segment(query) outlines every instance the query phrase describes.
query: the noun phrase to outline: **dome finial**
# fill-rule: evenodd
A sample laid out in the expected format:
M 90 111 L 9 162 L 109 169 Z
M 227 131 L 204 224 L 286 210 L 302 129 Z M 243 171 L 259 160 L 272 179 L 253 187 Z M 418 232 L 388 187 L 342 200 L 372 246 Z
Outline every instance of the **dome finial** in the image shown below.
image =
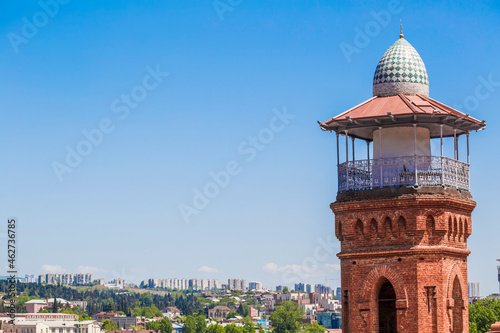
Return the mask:
M 400 18 L 400 33 L 399 37 L 402 38 L 404 37 L 403 33 L 402 22 Z

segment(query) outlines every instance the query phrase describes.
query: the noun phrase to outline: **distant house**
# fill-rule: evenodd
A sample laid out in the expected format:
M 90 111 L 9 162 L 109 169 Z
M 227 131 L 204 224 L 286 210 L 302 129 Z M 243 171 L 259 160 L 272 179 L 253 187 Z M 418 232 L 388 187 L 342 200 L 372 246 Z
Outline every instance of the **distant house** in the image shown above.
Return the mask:
M 40 312 L 43 308 L 47 307 L 47 301 L 45 300 L 39 300 L 33 299 L 35 300 L 32 300 L 25 302 L 25 305 L 28 313 L 36 313 Z
M 182 311 L 175 307 L 166 307 L 162 312 L 164 316 L 168 318 L 170 320 L 174 319 L 174 318 L 182 316 Z
M 217 306 L 212 309 L 209 309 L 208 314 L 209 314 L 209 318 L 215 318 L 222 319 L 226 318 L 228 313 L 233 310 L 226 306 Z
M 92 317 L 93 320 L 100 322 L 106 319 L 112 320 L 110 319 L 118 316 L 117 313 L 111 313 L 99 312 L 101 313 L 94 314 Z
M 137 326 L 138 322 L 137 317 L 133 316 L 116 316 L 110 318 L 111 322 L 115 323 L 117 324 L 119 329 L 124 330 L 128 330 L 132 326 Z
M 52 307 L 54 302 L 54 298 L 50 298 L 45 300 L 40 299 L 36 299 L 28 301 L 25 304 L 28 313 L 37 313 L 41 311 L 42 309 L 47 307 L 50 308 Z M 69 302 L 64 299 L 60 298 L 56 298 L 59 307 L 67 305 L 69 305 L 72 309 L 74 305 L 72 302 Z M 87 302 L 83 302 L 85 303 L 85 308 Z
M 250 316 L 251 318 L 256 317 L 258 316 L 259 312 L 258 310 L 252 307 L 250 307 Z

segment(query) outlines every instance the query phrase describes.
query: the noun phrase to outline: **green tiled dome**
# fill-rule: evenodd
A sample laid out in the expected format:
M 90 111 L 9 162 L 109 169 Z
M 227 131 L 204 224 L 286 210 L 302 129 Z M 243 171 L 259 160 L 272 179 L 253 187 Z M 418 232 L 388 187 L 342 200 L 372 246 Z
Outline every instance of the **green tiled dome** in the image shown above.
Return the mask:
M 420 56 L 410 43 L 401 37 L 386 51 L 380 60 L 375 71 L 373 82 L 373 95 L 382 97 L 396 95 L 400 93 L 408 95 L 412 95 L 419 94 L 429 96 L 429 85 L 427 73 L 425 66 Z

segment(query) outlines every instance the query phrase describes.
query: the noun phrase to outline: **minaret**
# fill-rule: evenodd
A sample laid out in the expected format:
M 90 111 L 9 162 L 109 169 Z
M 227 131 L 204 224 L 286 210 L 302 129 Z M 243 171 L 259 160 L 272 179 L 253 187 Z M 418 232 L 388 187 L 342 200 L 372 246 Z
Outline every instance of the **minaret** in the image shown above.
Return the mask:
M 431 333 L 468 332 L 467 258 L 470 252 L 467 248 L 467 239 L 471 233 L 471 214 L 475 205 L 469 190 L 469 132 L 484 129 L 485 123 L 435 100 L 429 97 L 429 83 L 425 65 L 416 50 L 405 40 L 401 30 L 400 38 L 388 49 L 378 63 L 373 80 L 373 97 L 331 119 L 319 124 L 323 130 L 337 133 L 338 195 L 331 208 L 335 216 L 335 233 L 341 244 L 341 252 L 337 254 L 341 261 L 342 313 L 343 332 L 357 333 L 366 332 Z M 452 156 L 445 156 L 444 144 L 447 138 L 453 138 Z M 366 142 L 366 158 L 360 160 L 356 154 L 362 146 L 360 141 Z M 345 137 L 345 146 L 340 157 L 341 144 Z M 465 156 L 459 156 L 459 151 L 466 151 Z

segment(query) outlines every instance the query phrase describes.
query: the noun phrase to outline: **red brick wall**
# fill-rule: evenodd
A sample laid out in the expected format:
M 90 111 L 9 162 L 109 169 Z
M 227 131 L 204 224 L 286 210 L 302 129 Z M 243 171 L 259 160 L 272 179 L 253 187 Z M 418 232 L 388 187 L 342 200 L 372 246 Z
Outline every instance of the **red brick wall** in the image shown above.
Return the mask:
M 379 332 L 378 303 L 378 294 L 383 283 L 388 279 L 396 293 L 397 332 L 411 333 L 422 332 L 437 333 L 458 332 L 458 317 L 462 327 L 461 332 L 468 332 L 467 271 L 467 239 L 471 232 L 471 213 L 476 204 L 468 197 L 444 189 L 440 194 L 418 193 L 399 195 L 397 192 L 388 197 L 378 197 L 375 189 L 372 198 L 338 200 L 330 206 L 335 215 L 335 230 L 337 238 L 341 241 L 341 251 L 338 255 L 341 261 L 341 279 L 344 311 L 343 316 L 344 333 Z M 453 294 L 453 284 L 457 277 L 460 286 Z M 461 299 L 456 297 L 461 290 Z

